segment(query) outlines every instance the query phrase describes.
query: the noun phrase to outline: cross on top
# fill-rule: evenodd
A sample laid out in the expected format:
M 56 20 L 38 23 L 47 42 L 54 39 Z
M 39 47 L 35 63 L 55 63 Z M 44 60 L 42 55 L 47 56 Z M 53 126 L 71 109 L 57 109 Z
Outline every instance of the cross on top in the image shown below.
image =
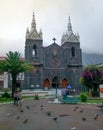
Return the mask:
M 56 40 L 55 36 L 52 40 L 54 41 L 54 44 Z

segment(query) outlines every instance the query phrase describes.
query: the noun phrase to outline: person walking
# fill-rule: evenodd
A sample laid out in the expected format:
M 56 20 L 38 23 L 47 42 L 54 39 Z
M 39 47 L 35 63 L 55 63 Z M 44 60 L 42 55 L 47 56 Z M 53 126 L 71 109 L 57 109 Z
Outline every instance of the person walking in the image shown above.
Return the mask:
M 14 107 L 15 105 L 18 106 L 18 102 L 19 98 L 17 90 L 14 92 Z

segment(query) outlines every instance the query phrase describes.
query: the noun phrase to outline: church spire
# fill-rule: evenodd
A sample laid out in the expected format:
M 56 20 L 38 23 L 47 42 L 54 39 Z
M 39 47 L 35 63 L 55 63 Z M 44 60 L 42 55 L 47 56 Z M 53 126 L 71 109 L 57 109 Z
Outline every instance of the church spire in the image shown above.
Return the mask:
M 34 30 L 36 31 L 36 27 L 35 16 L 34 12 L 33 11 L 33 15 L 31 25 L 31 30 L 35 31 Z
M 31 25 L 30 32 L 29 29 L 27 29 L 26 34 L 26 39 L 41 39 L 42 41 L 42 31 L 41 31 L 38 33 L 36 29 L 36 24 L 34 11 L 33 13 Z
M 68 29 L 68 33 L 69 35 L 73 33 L 72 28 L 70 17 L 71 16 L 69 16 L 67 28 Z
M 64 44 L 66 42 L 77 42 L 78 44 L 79 40 L 79 35 L 77 35 L 73 33 L 71 21 L 70 16 L 69 17 L 67 27 L 67 31 L 65 33 L 64 32 L 61 40 L 61 44 Z

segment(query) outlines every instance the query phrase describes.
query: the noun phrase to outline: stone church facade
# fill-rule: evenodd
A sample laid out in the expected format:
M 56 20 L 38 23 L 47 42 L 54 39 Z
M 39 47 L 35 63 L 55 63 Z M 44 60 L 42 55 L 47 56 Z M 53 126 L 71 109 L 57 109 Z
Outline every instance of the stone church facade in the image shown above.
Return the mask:
M 55 38 L 53 38 L 53 43 L 49 45 L 46 47 L 43 46 L 43 42 L 42 31 L 41 29 L 39 33 L 36 28 L 35 16 L 33 12 L 33 17 L 32 19 L 30 31 L 28 28 L 26 32 L 25 49 L 25 59 L 26 61 L 34 66 L 34 71 L 30 72 L 26 72 L 24 78 L 24 83 L 25 88 L 53 88 L 57 87 L 60 88 L 65 87 L 69 84 L 75 89 L 79 87 L 79 79 L 82 69 L 82 52 L 80 46 L 79 34 L 75 35 L 72 30 L 72 24 L 71 26 L 70 16 L 68 22 L 67 29 L 66 33 L 64 33 L 61 39 L 61 45 L 58 45 Z

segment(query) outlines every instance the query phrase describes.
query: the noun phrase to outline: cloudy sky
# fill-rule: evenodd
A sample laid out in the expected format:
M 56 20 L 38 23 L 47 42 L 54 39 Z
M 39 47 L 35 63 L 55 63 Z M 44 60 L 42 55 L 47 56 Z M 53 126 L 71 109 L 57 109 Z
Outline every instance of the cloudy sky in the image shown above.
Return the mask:
M 0 0 L 0 56 L 5 56 L 6 53 L 11 50 L 12 51 L 18 51 L 24 55 L 25 39 L 26 28 L 28 27 L 30 28 L 32 17 L 33 10 L 35 12 L 35 16 L 36 22 L 37 31 L 39 31 L 41 27 L 43 34 L 43 42 L 44 46 L 49 46 L 52 42 L 52 37 L 56 37 L 57 41 L 55 42 L 60 45 L 62 35 L 67 29 L 68 18 L 70 15 L 73 30 L 74 34 L 79 32 L 81 45 L 81 48 L 83 52 L 96 53 L 103 53 L 103 9 L 102 4 L 103 6 L 103 0 Z

